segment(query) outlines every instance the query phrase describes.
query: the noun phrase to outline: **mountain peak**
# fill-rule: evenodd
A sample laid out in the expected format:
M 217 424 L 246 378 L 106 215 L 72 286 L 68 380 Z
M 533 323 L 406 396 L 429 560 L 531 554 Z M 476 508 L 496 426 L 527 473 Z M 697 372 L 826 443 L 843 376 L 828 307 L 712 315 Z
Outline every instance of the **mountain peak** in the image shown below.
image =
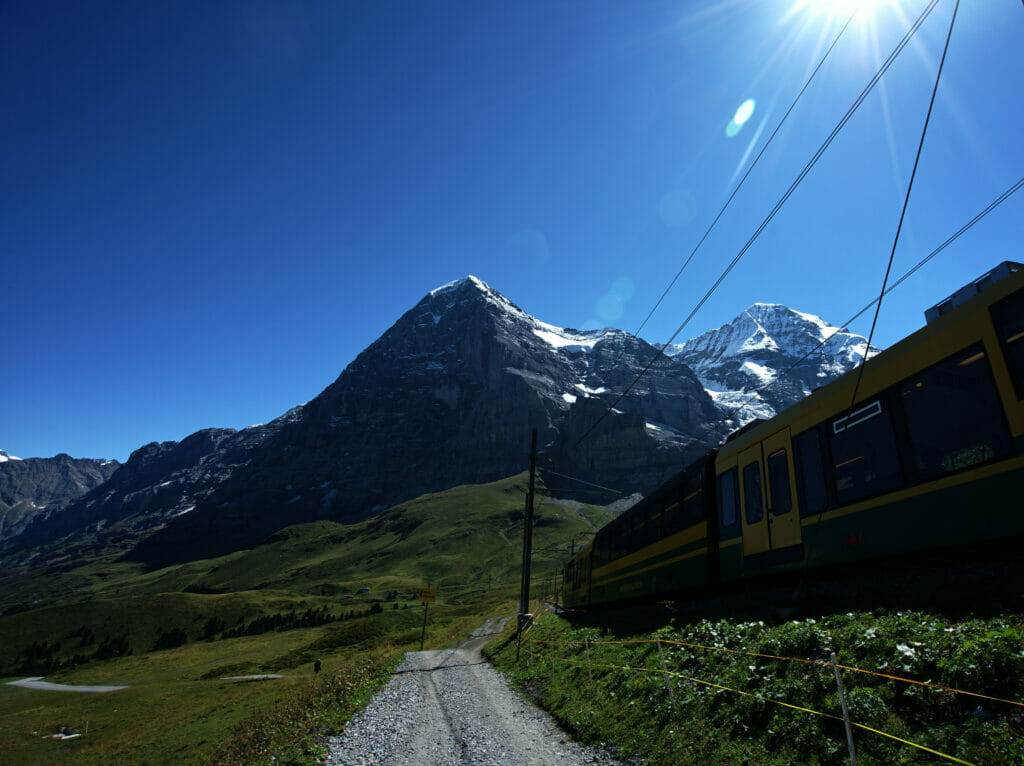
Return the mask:
M 429 296 L 433 297 L 440 293 L 451 291 L 455 291 L 469 287 L 474 288 L 482 292 L 491 293 L 496 292 L 482 280 L 472 274 L 467 276 L 453 281 L 434 289 L 430 291 Z
M 782 304 L 757 302 L 753 304 L 730 322 L 679 345 L 671 347 L 667 352 L 692 368 L 716 403 L 736 413 L 735 423 L 740 426 L 754 417 L 769 418 L 796 400 L 853 368 L 861 359 L 867 346 L 866 338 L 835 326 L 815 315 L 795 310 Z
M 493 313 L 496 308 L 499 315 L 514 315 L 520 318 L 529 317 L 526 313 L 503 295 L 476 276 L 469 275 L 431 290 L 411 312 L 419 318 L 428 315 L 434 325 L 438 324 L 441 318 L 457 306 L 483 306 Z
M 20 461 L 21 458 L 11 455 L 4 450 L 0 449 L 0 463 L 11 461 Z
M 458 304 L 479 298 L 499 309 L 506 322 L 510 321 L 516 329 L 511 332 L 529 333 L 543 341 L 554 350 L 569 352 L 591 350 L 598 341 L 623 332 L 608 328 L 584 331 L 554 326 L 538 319 L 523 310 L 499 292 L 477 277 L 470 275 L 432 290 L 422 301 L 429 304 L 436 324 L 440 314 Z M 444 303 L 437 306 L 440 299 Z

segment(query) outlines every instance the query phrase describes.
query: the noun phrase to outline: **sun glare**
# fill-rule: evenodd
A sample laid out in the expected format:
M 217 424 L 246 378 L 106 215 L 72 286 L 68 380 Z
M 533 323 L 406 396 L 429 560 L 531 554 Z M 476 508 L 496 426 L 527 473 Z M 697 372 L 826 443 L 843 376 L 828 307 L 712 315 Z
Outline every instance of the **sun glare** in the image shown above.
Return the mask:
M 855 11 L 864 18 L 871 18 L 877 8 L 890 0 L 797 0 L 789 15 L 804 13 L 814 17 L 826 17 L 830 20 L 839 17 L 847 17 Z

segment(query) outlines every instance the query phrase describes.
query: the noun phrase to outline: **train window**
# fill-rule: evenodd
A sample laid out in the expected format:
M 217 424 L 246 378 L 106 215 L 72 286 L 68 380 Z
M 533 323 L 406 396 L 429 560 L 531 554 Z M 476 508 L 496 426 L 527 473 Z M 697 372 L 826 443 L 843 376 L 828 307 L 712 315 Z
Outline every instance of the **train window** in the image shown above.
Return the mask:
M 821 445 L 819 433 L 816 427 L 801 434 L 795 439 L 795 459 L 798 490 L 800 494 L 801 516 L 806 517 L 822 512 L 829 504 L 824 475 Z
M 654 540 L 660 539 L 663 535 L 663 513 L 661 508 L 656 506 L 656 507 L 652 509 L 648 522 L 650 529 L 650 533 Z
M 663 514 L 664 521 L 665 535 L 679 531 L 682 527 L 680 516 L 680 512 L 679 503 L 672 503 L 666 507 Z
M 702 488 L 702 474 L 696 473 L 684 484 L 683 513 L 683 527 L 689 527 L 698 523 L 706 517 L 703 507 Z
M 883 408 L 881 399 L 867 405 L 859 407 L 848 415 L 833 421 L 830 436 L 838 502 L 846 504 L 896 489 L 902 485 L 903 481 L 889 410 Z
M 718 498 L 721 523 L 723 527 L 729 527 L 735 525 L 737 518 L 737 480 L 736 469 L 732 468 L 718 477 L 719 487 Z
M 992 317 L 998 334 L 1002 343 L 1018 400 L 1024 399 L 1024 289 L 1005 299 L 991 308 Z
M 768 456 L 767 467 L 769 477 L 771 501 L 771 510 L 773 515 L 782 515 L 791 510 L 792 505 L 788 466 L 787 454 L 785 449 L 780 449 Z
M 1011 444 L 991 371 L 982 344 L 977 344 L 949 358 L 938 365 L 903 382 L 900 389 L 918 478 L 928 480 L 986 462 L 1009 452 Z
M 744 499 L 747 523 L 752 524 L 761 521 L 763 517 L 763 508 L 761 492 L 761 474 L 760 463 L 754 462 L 744 467 L 743 472 Z
M 636 549 L 650 544 L 658 539 L 658 521 L 654 516 L 653 509 L 649 509 L 640 520 L 640 527 L 637 532 Z

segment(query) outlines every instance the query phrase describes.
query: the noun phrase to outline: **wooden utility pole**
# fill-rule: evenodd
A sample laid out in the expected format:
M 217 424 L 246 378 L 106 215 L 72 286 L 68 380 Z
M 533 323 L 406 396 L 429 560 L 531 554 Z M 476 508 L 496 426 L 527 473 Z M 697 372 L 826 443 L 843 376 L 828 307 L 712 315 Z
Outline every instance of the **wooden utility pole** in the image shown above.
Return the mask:
M 421 634 L 420 651 L 423 650 L 425 635 L 425 631 L 427 622 L 428 606 L 429 602 L 434 602 L 436 599 L 436 589 L 430 587 L 428 582 L 428 587 L 419 589 L 418 595 L 419 599 L 423 604 L 424 609 L 423 616 L 423 624 Z
M 523 555 L 521 588 L 520 611 L 518 630 L 523 631 L 525 621 L 529 619 L 525 615 L 529 614 L 530 582 L 530 567 L 532 551 L 532 535 L 536 463 L 537 430 L 533 428 L 531 439 L 530 469 L 528 491 L 526 498 L 524 521 Z

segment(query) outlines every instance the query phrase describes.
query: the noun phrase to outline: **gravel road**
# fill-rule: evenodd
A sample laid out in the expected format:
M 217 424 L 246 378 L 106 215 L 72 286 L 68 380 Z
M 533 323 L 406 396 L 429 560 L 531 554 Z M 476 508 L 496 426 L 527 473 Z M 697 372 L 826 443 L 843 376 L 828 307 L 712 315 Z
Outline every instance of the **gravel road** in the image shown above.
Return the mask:
M 91 693 L 103 693 L 128 688 L 128 686 L 102 685 L 78 686 L 52 683 L 43 680 L 43 677 L 31 677 L 16 681 L 7 682 L 7 685 L 17 686 L 37 690 Z
M 330 739 L 330 752 L 324 763 L 330 766 L 425 766 L 484 765 L 505 766 L 576 766 L 583 763 L 610 766 L 621 763 L 602 750 L 584 747 L 572 742 L 550 717 L 509 690 L 501 675 L 482 658 L 479 650 L 503 627 L 505 621 L 495 618 L 478 628 L 469 640 L 452 650 L 409 652 L 389 683 L 354 717 L 341 735 Z

